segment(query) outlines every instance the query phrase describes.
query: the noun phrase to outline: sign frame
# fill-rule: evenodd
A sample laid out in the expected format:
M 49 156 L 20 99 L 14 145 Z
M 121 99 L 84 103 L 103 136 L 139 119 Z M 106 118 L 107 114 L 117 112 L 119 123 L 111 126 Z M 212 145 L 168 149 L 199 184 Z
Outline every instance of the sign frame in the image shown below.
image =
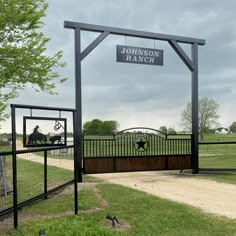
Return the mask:
M 164 62 L 164 50 L 158 49 L 147 48 L 130 46 L 122 45 L 116 45 L 116 61 L 119 62 L 128 63 L 141 64 L 150 65 L 163 66 Z
M 67 146 L 67 120 L 66 118 L 48 117 L 41 117 L 23 116 L 23 147 L 41 147 L 60 146 Z M 61 128 L 63 128 L 63 136 L 57 135 L 53 136 L 49 138 L 50 142 L 46 142 L 47 138 L 47 135 L 40 133 L 40 137 L 36 137 L 32 142 L 29 142 L 29 137 L 26 137 L 34 134 L 32 133 L 28 135 L 26 132 L 27 124 L 27 120 L 44 121 L 55 121 L 54 130 L 56 131 L 60 129 Z M 61 123 L 59 122 L 63 122 L 64 123 L 64 127 Z M 46 140 L 45 138 L 46 136 Z M 28 143 L 27 141 L 28 139 Z

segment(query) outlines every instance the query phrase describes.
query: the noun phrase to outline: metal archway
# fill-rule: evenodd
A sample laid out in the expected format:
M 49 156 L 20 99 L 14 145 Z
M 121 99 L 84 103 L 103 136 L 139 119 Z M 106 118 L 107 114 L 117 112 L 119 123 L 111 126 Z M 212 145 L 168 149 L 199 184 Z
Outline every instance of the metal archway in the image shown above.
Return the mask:
M 77 157 L 78 174 L 78 178 L 81 183 L 82 179 L 82 164 L 83 154 L 82 145 L 83 141 L 82 130 L 82 115 L 81 92 L 81 69 L 82 71 L 81 63 L 84 58 L 106 38 L 110 34 L 157 40 L 163 41 L 167 41 L 191 72 L 192 80 L 191 91 L 192 89 L 192 173 L 198 173 L 199 167 L 198 140 L 198 46 L 205 45 L 205 40 L 201 39 L 155 33 L 149 32 L 126 29 L 111 27 L 89 24 L 81 23 L 77 22 L 65 21 L 64 24 L 64 28 L 73 29 L 75 33 L 75 85 L 76 93 L 75 104 L 77 113 L 76 116 L 76 123 L 77 131 L 76 129 L 75 139 L 74 143 L 76 152 L 75 154 Z M 88 47 L 81 51 L 81 31 L 85 31 L 96 32 L 101 33 Z M 191 44 L 191 59 L 184 51 L 178 43 Z

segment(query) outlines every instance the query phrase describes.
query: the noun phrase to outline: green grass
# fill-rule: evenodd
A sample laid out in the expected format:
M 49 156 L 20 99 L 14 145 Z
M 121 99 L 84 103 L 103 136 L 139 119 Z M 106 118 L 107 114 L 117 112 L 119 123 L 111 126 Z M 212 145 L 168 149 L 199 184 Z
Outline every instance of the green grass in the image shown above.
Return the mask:
M 16 231 L 12 231 L 3 236 L 21 236 L 25 235 L 29 236 L 38 235 L 39 229 L 45 229 L 46 235 L 55 236 L 101 236 L 119 235 L 126 236 L 178 236 L 228 236 L 236 236 L 236 220 L 232 220 L 222 217 L 218 217 L 211 214 L 204 213 L 197 209 L 181 204 L 176 203 L 150 195 L 140 191 L 134 190 L 121 186 L 99 182 L 96 186 L 100 194 L 107 203 L 106 208 L 94 211 L 81 212 L 79 216 L 58 216 L 47 219 L 32 220 L 20 225 Z M 51 205 L 58 204 L 54 202 L 50 202 L 51 199 L 32 206 L 30 210 L 26 209 L 26 213 L 34 214 L 34 208 L 37 214 L 43 214 L 43 209 L 52 215 L 56 212 L 66 209 L 70 201 L 70 193 L 68 196 L 64 197 L 62 203 L 60 208 L 50 208 Z M 92 189 L 87 190 L 83 194 L 79 192 L 79 199 L 81 203 L 80 208 L 89 209 L 95 209 L 101 205 L 95 201 L 96 197 L 96 192 Z M 105 218 L 108 212 L 115 215 L 125 227 L 121 230 L 112 228 L 110 221 Z M 65 206 L 61 206 L 64 202 Z
M 43 164 L 37 163 L 30 161 L 18 159 L 17 162 L 17 171 L 18 185 L 19 193 L 19 201 L 21 200 L 20 196 L 25 197 L 25 198 L 32 197 L 43 192 Z M 51 166 L 48 166 L 48 189 L 50 189 L 61 183 L 65 183 L 65 182 L 73 179 L 73 172 L 68 170 L 63 169 Z
M 236 154 L 235 156 L 231 154 L 232 155 L 220 155 L 214 154 L 216 155 L 208 156 L 200 156 L 199 161 L 201 169 L 202 168 L 235 168 L 236 170 Z
M 67 191 L 60 193 L 54 194 L 51 198 L 51 196 L 45 201 L 41 201 L 38 203 L 29 207 L 24 209 L 23 211 L 24 213 L 39 214 L 49 214 L 53 213 L 54 214 L 63 212 L 68 211 L 73 211 L 74 209 L 74 196 L 73 187 L 74 185 L 69 186 L 71 187 L 66 187 L 70 189 L 71 190 L 67 192 Z M 96 198 L 95 193 L 93 189 L 87 188 L 88 189 L 83 189 L 79 191 L 79 200 L 78 202 L 80 211 L 81 210 L 87 210 L 99 206 L 99 202 Z
M 236 184 L 236 172 L 220 172 L 214 173 L 214 172 L 212 173 L 207 173 L 205 177 L 203 178 L 206 178 L 214 180 L 218 182 L 220 182 L 232 184 Z
M 18 196 L 18 203 L 31 198 L 43 193 L 44 189 L 43 188 L 44 179 L 43 164 L 17 158 L 17 174 Z M 63 169 L 51 166 L 48 166 L 48 190 L 58 186 L 68 181 L 73 180 L 73 172 L 68 170 Z M 7 171 L 8 181 L 12 184 L 12 163 L 11 156 L 7 156 Z M 8 195 L 8 196 L 4 198 L 4 202 L 5 206 L 0 205 L 1 208 L 13 206 L 12 205 L 13 198 L 12 195 Z M 29 158 L 30 160 L 30 155 Z
M 0 152 L 9 151 L 13 150 L 12 149 L 12 146 L 10 145 L 5 145 L 7 146 L 3 145 L 0 145 Z
M 199 155 L 200 153 L 199 164 L 200 168 L 235 168 L 236 170 L 236 144 L 215 144 L 213 145 L 199 145 Z
M 205 135 L 204 136 L 203 141 L 236 141 L 236 134 L 207 134 Z

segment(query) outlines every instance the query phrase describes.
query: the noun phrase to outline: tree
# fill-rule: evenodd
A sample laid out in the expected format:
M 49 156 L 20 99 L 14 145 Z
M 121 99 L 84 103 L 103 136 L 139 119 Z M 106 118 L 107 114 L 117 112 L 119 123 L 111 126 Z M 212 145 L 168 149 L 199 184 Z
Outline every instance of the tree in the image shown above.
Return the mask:
M 98 119 L 93 119 L 92 121 L 88 121 L 84 123 L 83 128 L 83 130 L 84 134 L 91 135 L 97 135 L 101 133 L 101 131 L 102 121 Z
M 118 128 L 119 125 L 117 121 L 112 120 L 108 121 L 104 121 L 97 119 L 93 119 L 92 121 L 88 121 L 84 123 L 83 128 L 83 130 L 84 134 L 89 135 L 111 135 L 117 132 Z
M 176 134 L 177 133 L 174 128 L 169 127 L 167 131 L 168 134 Z
M 164 132 L 162 133 L 167 133 L 167 127 L 165 126 L 160 126 L 159 131 Z
M 117 121 L 111 120 L 107 120 L 109 121 L 103 121 L 102 126 L 102 134 L 113 134 L 117 132 L 118 130 L 119 125 Z
M 219 105 L 212 99 L 205 97 L 199 100 L 199 112 L 198 117 L 199 121 L 199 125 L 198 129 L 201 140 L 203 140 L 204 131 L 209 129 L 217 125 L 219 116 L 218 113 Z M 185 129 L 190 130 L 191 130 L 192 126 L 192 122 L 191 103 L 188 103 L 185 109 L 182 111 L 181 116 L 181 122 Z
M 46 15 L 47 5 L 44 0 L 0 0 L 0 81 L 0 119 L 5 119 L 4 112 L 7 106 L 7 102 L 18 95 L 18 91 L 31 87 L 36 91 L 45 91 L 55 95 L 55 79 L 59 77 L 59 74 L 52 69 L 65 66 L 60 60 L 62 56 L 62 51 L 57 52 L 54 56 L 51 57 L 46 54 L 46 46 L 50 39 L 45 37 L 43 33 L 39 31 L 43 26 L 42 18 Z M 58 81 L 62 82 L 67 79 L 64 78 Z
M 229 127 L 229 129 L 232 133 L 236 133 L 236 122 L 233 122 Z

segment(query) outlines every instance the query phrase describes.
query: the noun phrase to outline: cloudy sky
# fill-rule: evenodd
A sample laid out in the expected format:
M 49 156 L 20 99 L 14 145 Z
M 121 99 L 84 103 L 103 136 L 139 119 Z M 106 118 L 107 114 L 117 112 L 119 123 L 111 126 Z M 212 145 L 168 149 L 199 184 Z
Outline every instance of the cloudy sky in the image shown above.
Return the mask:
M 60 70 L 60 74 L 69 78 L 67 82 L 57 85 L 58 96 L 53 96 L 28 90 L 21 93 L 19 98 L 14 99 L 13 103 L 53 106 L 74 108 L 74 82 L 74 31 L 63 28 L 64 20 L 131 29 L 204 39 L 206 40 L 206 46 L 199 46 L 199 97 L 208 96 L 220 104 L 220 116 L 219 123 L 227 128 L 236 118 L 236 27 L 235 0 L 220 1 L 216 0 L 181 0 L 177 1 L 169 0 L 148 0 L 144 1 L 132 0 L 66 0 L 48 0 L 49 6 L 43 30 L 46 36 L 51 38 L 48 48 L 48 54 L 53 56 L 59 49 L 64 51 L 63 61 L 67 62 L 67 67 Z M 180 113 L 191 100 L 191 73 L 169 45 L 165 42 L 110 35 L 91 53 L 82 61 L 82 88 L 83 122 L 96 118 L 101 119 L 118 120 L 121 129 L 139 126 L 158 128 L 164 125 L 181 131 L 180 120 Z M 116 45 L 122 45 L 155 48 L 164 50 L 164 66 L 157 66 L 116 63 Z M 94 33 L 82 32 L 82 50 L 99 35 Z M 181 45 L 190 56 L 190 46 Z M 8 122 L 3 126 L 3 130 L 8 130 L 10 126 Z

